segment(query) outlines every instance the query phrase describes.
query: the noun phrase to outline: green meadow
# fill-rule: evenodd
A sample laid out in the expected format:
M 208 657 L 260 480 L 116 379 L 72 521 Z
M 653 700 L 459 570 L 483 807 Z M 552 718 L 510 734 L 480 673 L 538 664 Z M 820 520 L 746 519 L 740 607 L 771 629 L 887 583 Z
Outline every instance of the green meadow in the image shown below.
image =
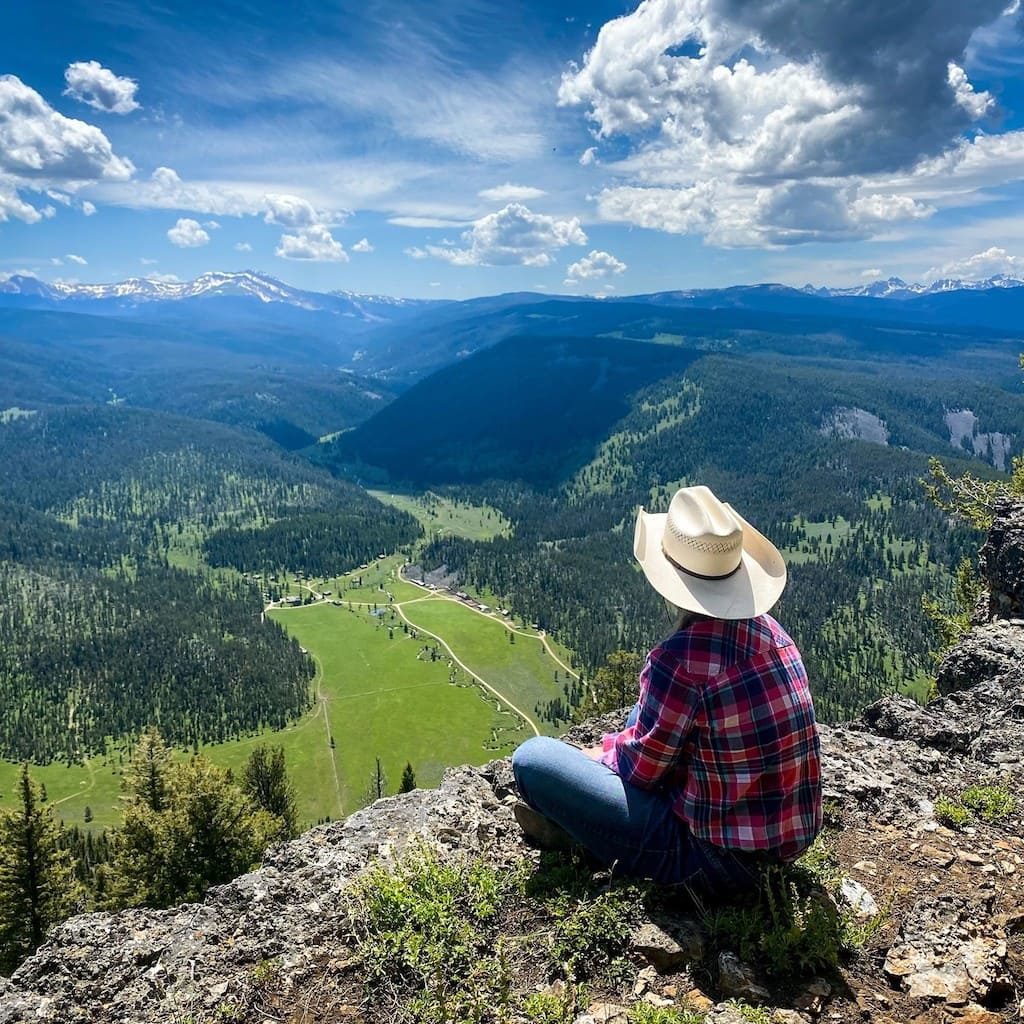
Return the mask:
M 312 790 L 322 811 L 334 817 L 350 812 L 365 802 L 378 757 L 389 780 L 389 792 L 395 792 L 406 762 L 413 764 L 419 786 L 436 786 L 446 766 L 464 763 L 480 764 L 509 752 L 519 739 L 528 735 L 512 714 L 498 711 L 461 673 L 453 673 L 446 658 L 431 659 L 422 642 L 403 632 L 400 619 L 392 610 L 376 616 L 371 609 L 320 605 L 270 612 L 317 658 L 321 675 L 322 732 L 318 738 L 333 763 L 306 779 L 299 764 L 292 771 L 299 790 Z
M 512 526 L 499 510 L 487 505 L 475 505 L 457 501 L 428 492 L 421 495 L 414 495 L 371 490 L 371 494 L 379 500 L 407 512 L 417 518 L 423 526 L 429 539 L 445 536 L 457 536 L 475 540 L 489 540 L 499 536 L 508 536 Z
M 539 637 L 531 633 L 513 631 L 497 619 L 480 613 L 453 599 L 429 598 L 404 604 L 402 610 L 410 622 L 445 639 L 468 668 L 495 687 L 530 718 L 540 732 L 556 732 L 551 724 L 541 722 L 534 709 L 536 704 L 547 702 L 560 694 L 566 678 L 565 670 L 547 653 Z

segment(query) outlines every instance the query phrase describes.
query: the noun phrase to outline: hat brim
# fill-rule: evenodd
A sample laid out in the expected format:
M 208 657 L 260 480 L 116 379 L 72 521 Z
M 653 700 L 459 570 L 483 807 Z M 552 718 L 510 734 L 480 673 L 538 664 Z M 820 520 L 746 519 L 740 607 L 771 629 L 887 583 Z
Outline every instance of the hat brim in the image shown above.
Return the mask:
M 740 568 L 730 576 L 720 579 L 703 579 L 676 568 L 663 554 L 662 541 L 668 514 L 651 514 L 641 508 L 638 514 L 634 538 L 634 554 L 648 580 L 655 590 L 673 604 L 683 609 L 722 619 L 739 619 L 752 618 L 767 612 L 776 604 L 786 585 L 787 575 L 785 561 L 775 545 L 730 508 L 743 527 L 743 542 Z

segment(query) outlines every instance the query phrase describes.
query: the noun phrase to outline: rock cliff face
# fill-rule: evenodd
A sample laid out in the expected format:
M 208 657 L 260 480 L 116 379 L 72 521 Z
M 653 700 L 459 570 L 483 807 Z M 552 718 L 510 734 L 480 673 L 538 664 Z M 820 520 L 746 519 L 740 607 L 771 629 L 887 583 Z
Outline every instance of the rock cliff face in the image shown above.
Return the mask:
M 765 992 L 743 973 L 745 966 L 723 957 L 716 978 L 694 971 L 692 997 L 703 982 L 710 1021 L 737 1020 L 735 1007 L 714 1000 L 734 992 L 774 1002 L 777 1020 L 868 1020 L 992 1022 L 1024 1015 L 1024 847 L 1021 806 L 997 823 L 978 818 L 955 831 L 937 818 L 937 800 L 957 798 L 967 787 L 990 784 L 1024 795 L 1024 506 L 1001 508 L 981 561 L 990 594 L 970 633 L 946 658 L 939 671 L 940 698 L 923 708 L 903 697 L 885 697 L 847 727 L 822 728 L 829 816 L 843 875 L 842 892 L 856 914 L 883 907 L 882 923 L 865 953 L 829 984 L 819 981 L 796 995 Z M 283 991 L 308 992 L 350 959 L 345 923 L 345 889 L 367 863 L 419 837 L 442 848 L 509 864 L 536 855 L 522 843 L 510 809 L 517 798 L 508 761 L 449 770 L 439 789 L 396 796 L 269 851 L 261 868 L 211 892 L 203 903 L 166 910 L 83 915 L 69 920 L 8 980 L 0 979 L 0 1024 L 200 1021 L 222 1019 L 226 1001 L 250 984 L 261 963 L 274 961 L 275 982 Z M 673 969 L 699 953 L 699 926 L 684 924 L 685 943 L 648 928 L 634 943 L 638 973 L 632 994 L 660 1005 L 671 1003 L 679 984 L 663 984 L 664 956 L 678 954 Z M 584 742 L 619 723 L 613 716 L 574 731 Z M 604 1004 L 579 1020 L 626 1020 L 622 1009 Z M 283 1019 L 251 1010 L 233 1020 Z M 296 1014 L 285 1019 L 320 1019 Z

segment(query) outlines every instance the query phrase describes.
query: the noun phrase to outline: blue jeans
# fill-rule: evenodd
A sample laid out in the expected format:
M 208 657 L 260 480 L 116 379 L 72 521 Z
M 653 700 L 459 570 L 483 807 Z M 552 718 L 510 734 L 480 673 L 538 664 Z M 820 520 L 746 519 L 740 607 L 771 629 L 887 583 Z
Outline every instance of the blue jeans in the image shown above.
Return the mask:
M 644 790 L 624 782 L 616 773 L 569 744 L 546 737 L 535 737 L 523 743 L 513 754 L 512 767 L 521 796 L 529 805 L 562 828 L 601 863 L 621 875 L 652 879 L 663 884 L 685 884 L 703 895 L 718 897 L 735 894 L 738 889 L 752 890 L 757 884 L 756 858 L 717 847 L 694 836 L 672 809 L 672 799 L 659 790 Z M 635 708 L 626 725 L 635 722 Z

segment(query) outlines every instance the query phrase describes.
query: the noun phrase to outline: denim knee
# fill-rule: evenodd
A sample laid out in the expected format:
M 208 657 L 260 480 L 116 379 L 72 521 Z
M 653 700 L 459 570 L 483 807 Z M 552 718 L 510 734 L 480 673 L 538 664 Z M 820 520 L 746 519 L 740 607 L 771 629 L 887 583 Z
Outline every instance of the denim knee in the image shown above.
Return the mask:
M 525 798 L 529 788 L 531 778 L 535 778 L 550 761 L 551 746 L 560 742 L 549 737 L 535 736 L 523 742 L 514 752 L 512 758 L 513 774 L 521 794 Z

